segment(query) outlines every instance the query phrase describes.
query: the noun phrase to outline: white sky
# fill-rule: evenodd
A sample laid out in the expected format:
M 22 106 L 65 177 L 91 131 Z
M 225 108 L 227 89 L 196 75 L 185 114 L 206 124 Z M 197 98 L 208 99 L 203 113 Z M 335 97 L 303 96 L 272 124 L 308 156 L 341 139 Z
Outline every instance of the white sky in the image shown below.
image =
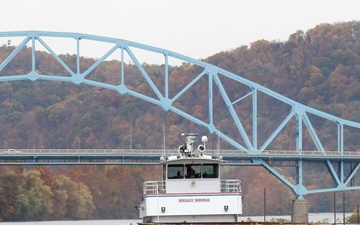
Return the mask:
M 218 0 L 10 0 L 2 1 L 0 31 L 13 31 L 36 30 L 83 33 L 129 40 L 177 52 L 195 59 L 206 58 L 221 51 L 230 50 L 243 45 L 247 45 L 259 39 L 286 41 L 290 35 L 298 30 L 306 31 L 321 23 L 331 23 L 360 20 L 360 0 L 354 0 Z

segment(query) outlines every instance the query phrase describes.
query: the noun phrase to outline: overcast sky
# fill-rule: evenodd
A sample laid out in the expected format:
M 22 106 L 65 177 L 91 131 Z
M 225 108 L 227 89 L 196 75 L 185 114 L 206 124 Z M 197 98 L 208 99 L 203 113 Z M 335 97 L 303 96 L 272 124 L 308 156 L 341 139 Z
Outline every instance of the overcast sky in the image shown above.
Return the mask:
M 298 30 L 306 31 L 321 23 L 335 23 L 356 20 L 360 21 L 360 0 L 354 0 L 214 0 L 60 0 L 10 0 L 2 2 L 0 31 L 12 31 L 35 30 L 84 33 L 129 40 L 177 52 L 196 59 L 205 58 L 218 52 L 230 50 L 243 45 L 247 45 L 259 39 L 286 41 L 290 35 Z

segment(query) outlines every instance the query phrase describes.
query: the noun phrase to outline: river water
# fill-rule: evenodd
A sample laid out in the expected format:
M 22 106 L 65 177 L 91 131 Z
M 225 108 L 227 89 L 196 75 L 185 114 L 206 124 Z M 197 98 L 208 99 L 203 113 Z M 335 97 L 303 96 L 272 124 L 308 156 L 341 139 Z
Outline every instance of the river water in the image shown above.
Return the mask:
M 52 221 L 30 222 L 4 222 L 0 223 L 0 225 L 136 225 L 142 220 L 84 220 L 80 221 Z M 309 222 L 318 223 L 334 223 L 334 213 L 309 213 Z M 248 217 L 239 217 L 244 221 L 249 221 L 247 220 L 263 222 L 264 220 L 264 216 L 254 216 Z M 290 221 L 291 218 L 288 214 L 284 216 L 265 216 L 266 221 L 270 221 L 276 219 L 284 219 Z M 343 224 L 343 213 L 337 213 L 336 220 L 337 224 Z M 345 218 L 351 215 L 351 213 L 345 213 Z

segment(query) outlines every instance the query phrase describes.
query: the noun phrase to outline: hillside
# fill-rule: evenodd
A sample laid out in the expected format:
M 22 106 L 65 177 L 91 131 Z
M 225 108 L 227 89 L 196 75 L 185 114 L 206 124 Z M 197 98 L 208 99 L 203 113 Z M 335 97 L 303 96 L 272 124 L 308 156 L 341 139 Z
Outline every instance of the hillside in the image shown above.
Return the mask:
M 188 131 L 188 127 L 192 130 L 206 135 L 207 131 L 172 113 L 165 113 L 161 108 L 128 96 L 122 96 L 112 91 L 82 85 L 78 86 L 68 83 L 39 81 L 35 82 L 0 82 L 0 109 L 1 133 L 0 148 L 141 148 L 161 148 L 163 122 L 166 126 L 167 148 L 176 148 L 181 142 L 180 133 Z M 305 32 L 300 30 L 289 36 L 289 40 L 282 42 L 263 40 L 257 40 L 249 46 L 241 46 L 231 51 L 219 53 L 203 60 L 260 84 L 301 103 L 343 118 L 360 122 L 360 22 L 354 21 L 340 24 L 321 24 Z M 85 167 L 75 167 L 25 168 L 1 167 L 0 186 L 0 218 L 7 220 L 80 219 L 97 218 L 105 219 L 137 217 L 137 213 L 133 206 L 140 201 L 141 186 L 144 179 L 159 179 L 160 174 L 153 174 L 151 169 L 139 166 L 99 166 Z M 245 196 L 245 213 L 249 215 L 261 215 L 262 189 L 266 186 L 270 187 L 273 205 L 268 210 L 268 214 L 289 214 L 292 194 L 281 184 L 261 168 L 247 167 L 245 168 L 227 168 L 224 178 L 236 176 L 243 180 Z M 119 70 L 117 61 L 107 61 L 91 74 L 92 78 L 112 82 L 117 79 L 115 75 Z M 169 80 L 171 86 L 180 86 L 187 81 L 187 75 L 198 68 L 187 64 L 169 68 L 170 77 L 178 78 Z M 65 73 L 46 52 L 39 52 L 40 59 L 37 66 L 39 70 L 51 74 Z M 324 211 L 332 211 L 332 200 L 330 194 L 309 197 L 311 209 L 317 212 Z M 16 61 L 11 63 L 0 75 L 11 73 L 18 74 L 31 68 L 25 54 L 19 56 Z M 265 118 L 269 118 L 258 136 L 264 136 L 276 122 L 278 111 L 272 101 L 263 106 L 270 109 Z M 133 74 L 129 82 L 134 89 L 140 92 L 147 92 L 146 88 L 136 77 L 137 72 L 132 64 L 126 64 L 126 73 Z M 155 79 L 159 76 L 159 65 L 151 65 L 143 64 L 151 77 Z M 195 102 L 183 101 L 181 106 L 196 109 L 199 114 L 205 114 L 204 109 Z M 331 144 L 326 125 L 319 123 L 318 128 L 321 132 L 321 136 Z M 15 46 L 3 46 L 0 49 L 0 62 Z M 284 135 L 281 143 L 276 143 L 278 148 L 289 149 L 289 136 Z M 355 133 L 349 148 L 355 149 L 359 144 L 359 134 Z M 65 62 L 75 62 L 75 55 L 60 55 Z M 89 58 L 82 58 L 84 66 L 92 64 L 96 60 Z M 350 198 L 360 201 L 360 194 L 353 192 Z M 347 206 L 351 211 L 357 202 L 353 201 Z M 78 198 L 70 194 L 75 191 L 81 193 Z M 25 210 L 29 210 L 28 214 L 18 217 Z M 215 148 L 216 144 L 215 140 L 208 145 Z M 223 122 L 222 129 L 231 129 Z M 223 148 L 230 147 L 225 143 L 220 143 Z M 195 91 L 190 98 L 197 99 Z M 235 86 L 230 92 L 238 92 Z M 36 202 L 38 208 L 32 207 Z
M 338 24 L 321 24 L 306 32 L 300 30 L 295 33 L 290 35 L 288 41 L 284 42 L 261 40 L 255 41 L 250 47 L 242 46 L 229 52 L 221 52 L 204 60 L 241 76 L 254 81 L 279 93 L 304 104 L 330 113 L 349 120 L 360 121 L 360 116 L 357 112 L 359 108 L 360 93 L 359 90 L 360 68 L 360 22 L 349 22 Z

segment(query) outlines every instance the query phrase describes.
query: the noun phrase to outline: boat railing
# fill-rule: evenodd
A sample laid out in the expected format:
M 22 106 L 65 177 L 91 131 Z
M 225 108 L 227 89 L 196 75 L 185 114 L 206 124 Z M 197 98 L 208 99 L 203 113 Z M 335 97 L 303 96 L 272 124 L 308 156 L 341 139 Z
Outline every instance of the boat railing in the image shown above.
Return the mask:
M 230 179 L 228 180 L 221 180 L 221 192 L 229 192 L 227 193 L 236 192 L 241 192 L 241 181 L 238 179 Z
M 146 181 L 144 182 L 143 193 L 145 195 L 149 194 L 151 195 L 162 194 L 166 193 L 165 182 L 163 181 Z M 232 193 L 236 192 L 238 193 L 242 191 L 241 188 L 241 181 L 238 179 L 229 179 L 225 180 L 221 180 L 221 192 Z
M 163 181 L 145 181 L 143 191 L 144 195 L 149 194 L 158 194 L 165 193 L 165 182 Z

